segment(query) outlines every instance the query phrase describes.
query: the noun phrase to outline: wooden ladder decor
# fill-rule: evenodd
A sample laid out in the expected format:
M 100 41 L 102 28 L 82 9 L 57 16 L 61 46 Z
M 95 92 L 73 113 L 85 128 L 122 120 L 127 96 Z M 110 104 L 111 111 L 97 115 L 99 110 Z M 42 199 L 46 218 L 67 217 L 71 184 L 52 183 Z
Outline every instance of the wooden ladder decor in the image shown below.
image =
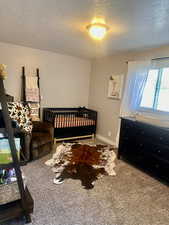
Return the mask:
M 30 103 L 26 100 L 26 79 L 25 68 L 23 65 L 22 70 L 22 83 L 21 96 L 22 96 L 21 98 L 24 103 L 26 104 Z M 36 70 L 37 84 L 39 91 L 39 103 L 38 101 L 39 105 L 39 118 L 41 118 L 41 99 L 40 84 L 40 77 L 39 68 L 36 68 Z

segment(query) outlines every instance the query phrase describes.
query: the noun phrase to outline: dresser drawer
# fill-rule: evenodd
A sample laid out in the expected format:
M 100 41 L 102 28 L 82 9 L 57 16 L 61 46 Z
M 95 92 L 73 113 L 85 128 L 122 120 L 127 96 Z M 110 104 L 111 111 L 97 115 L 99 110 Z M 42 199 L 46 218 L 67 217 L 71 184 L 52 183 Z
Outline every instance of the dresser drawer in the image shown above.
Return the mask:
M 154 126 L 147 124 L 141 124 L 141 123 L 137 126 L 140 127 L 140 135 L 145 136 L 143 137 L 147 138 L 153 142 L 163 145 L 169 145 L 169 130 L 162 128 Z
M 152 137 L 152 131 L 154 134 L 154 129 L 152 129 L 152 127 L 148 125 L 147 127 L 146 124 L 141 123 L 137 121 L 125 120 L 123 122 L 122 120 L 122 125 L 121 127 L 123 131 L 124 136 L 133 137 L 137 137 L 141 138 L 141 137 L 143 138 L 147 137 L 152 139 L 153 138 L 155 139 L 159 137 L 159 133 L 156 135 L 155 133 L 155 137 Z
M 121 132 L 123 136 L 134 137 L 138 136 L 140 133 L 140 129 L 138 129 L 136 124 L 135 123 L 135 122 L 128 120 L 124 120 L 123 122 L 122 120 L 121 128 Z
M 161 160 L 156 158 L 157 157 L 150 157 L 148 158 L 147 159 L 147 169 L 154 173 L 154 175 L 158 176 L 159 178 L 163 178 L 168 181 L 169 181 L 169 163 L 162 161 Z
M 146 149 L 148 153 L 153 155 L 155 157 L 160 159 L 161 160 L 168 161 L 169 163 L 169 147 L 162 145 L 152 143 L 151 145 L 151 143 L 147 143 L 147 146 L 150 146 L 146 148 L 148 149 Z
M 169 145 L 169 129 L 163 128 L 148 124 L 137 121 L 127 120 L 122 120 L 122 124 L 123 132 L 124 134 L 130 137 L 134 137 L 145 138 L 150 140 L 153 142 L 163 145 Z
M 139 159 L 139 160 L 144 159 L 145 148 L 144 144 L 141 143 L 135 138 L 132 139 L 128 137 L 124 137 L 119 150 L 121 155 L 127 155 L 127 156 Z

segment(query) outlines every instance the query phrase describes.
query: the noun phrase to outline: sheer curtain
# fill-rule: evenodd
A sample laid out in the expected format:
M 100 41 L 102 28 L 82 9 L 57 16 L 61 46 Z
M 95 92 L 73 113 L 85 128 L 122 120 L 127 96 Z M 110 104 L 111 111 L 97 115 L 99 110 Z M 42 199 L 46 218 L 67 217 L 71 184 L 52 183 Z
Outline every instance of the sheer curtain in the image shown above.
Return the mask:
M 140 103 L 144 88 L 147 78 L 149 70 L 151 65 L 151 61 L 150 60 L 148 61 L 138 61 L 128 62 L 128 72 L 126 78 L 125 86 L 122 101 L 121 103 L 120 116 L 134 116 L 136 113 Z
M 140 103 L 144 88 L 147 78 L 149 70 L 151 66 L 151 60 L 147 60 L 149 61 L 134 61 L 128 62 L 128 72 L 126 78 L 125 84 L 122 101 L 121 100 L 120 117 L 124 117 L 128 116 L 132 117 L 136 115 L 137 111 L 138 108 Z M 120 120 L 119 122 L 119 126 L 116 139 L 116 145 L 118 146 L 119 141 L 120 125 Z

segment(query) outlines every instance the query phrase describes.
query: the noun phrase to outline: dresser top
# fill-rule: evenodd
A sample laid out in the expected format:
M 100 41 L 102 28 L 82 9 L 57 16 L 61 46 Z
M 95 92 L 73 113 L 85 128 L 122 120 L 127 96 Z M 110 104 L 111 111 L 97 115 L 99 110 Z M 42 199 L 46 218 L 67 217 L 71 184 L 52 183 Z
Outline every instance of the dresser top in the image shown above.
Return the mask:
M 169 127 L 160 125 L 154 124 L 150 122 L 145 121 L 147 122 L 140 120 L 138 120 L 134 117 L 119 117 L 123 120 L 129 120 L 133 122 L 142 123 L 143 124 L 152 126 L 158 128 L 163 129 L 167 131 L 169 131 Z

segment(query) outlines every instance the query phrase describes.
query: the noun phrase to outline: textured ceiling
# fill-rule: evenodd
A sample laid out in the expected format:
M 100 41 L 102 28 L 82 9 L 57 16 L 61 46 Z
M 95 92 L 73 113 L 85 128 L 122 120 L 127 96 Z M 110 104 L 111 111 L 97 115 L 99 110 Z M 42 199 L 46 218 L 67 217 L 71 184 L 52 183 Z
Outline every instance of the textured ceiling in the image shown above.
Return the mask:
M 51 51 L 73 55 L 88 58 L 103 56 L 112 54 L 118 51 L 132 50 L 169 44 L 169 0 L 0 0 L 0 41 Z M 104 16 L 110 28 L 110 30 L 105 40 L 98 42 L 91 40 L 87 33 L 85 27 L 95 15 L 98 16 Z

